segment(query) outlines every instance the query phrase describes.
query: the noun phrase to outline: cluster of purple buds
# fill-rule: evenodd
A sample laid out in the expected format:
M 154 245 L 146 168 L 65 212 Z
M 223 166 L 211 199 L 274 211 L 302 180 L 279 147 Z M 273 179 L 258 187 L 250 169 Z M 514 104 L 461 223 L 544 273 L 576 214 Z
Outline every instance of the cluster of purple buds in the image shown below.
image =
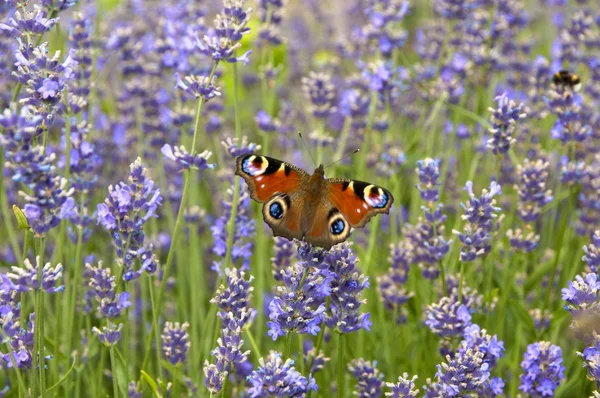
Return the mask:
M 368 23 L 361 28 L 360 34 L 366 41 L 375 43 L 379 51 L 383 57 L 388 58 L 392 56 L 394 49 L 403 47 L 408 33 L 397 26 L 404 20 L 409 11 L 409 2 L 405 0 L 394 0 L 390 1 L 372 0 L 367 3 L 369 5 L 363 10 L 368 19 Z
M 216 78 L 215 76 L 210 77 L 194 75 L 189 75 L 184 77 L 184 80 L 181 79 L 178 73 L 175 74 L 176 83 L 176 87 L 182 90 L 193 97 L 200 98 L 205 102 L 221 95 L 220 88 L 213 85 Z
M 320 272 L 310 269 L 306 263 L 299 263 L 280 271 L 283 286 L 277 286 L 276 295 L 269 305 L 269 334 L 274 340 L 289 333 L 295 333 L 317 335 L 321 328 L 321 324 L 326 310 L 325 298 L 331 294 L 331 284 L 333 276 L 324 276 Z
M 571 327 L 575 332 L 576 337 L 586 342 L 593 341 L 595 334 L 600 334 L 600 282 L 596 273 L 586 273 L 588 274 L 577 275 L 575 280 L 568 283 L 568 287 L 562 289 L 562 299 L 566 301 L 565 309 L 570 312 L 573 317 L 573 321 Z
M 7 109 L 0 116 L 0 125 L 4 130 L 4 134 L 0 136 L 0 142 L 3 146 L 5 151 L 6 167 L 12 175 L 12 180 L 28 188 L 30 194 L 20 191 L 25 200 L 24 210 L 29 225 L 36 234 L 44 235 L 52 228 L 56 227 L 62 219 L 71 216 L 75 201 L 70 197 L 74 189 L 67 189 L 67 181 L 56 174 L 55 159 L 55 154 L 46 156 L 43 146 L 33 146 L 34 138 L 41 134 L 41 119 L 31 107 L 25 106 L 18 114 Z
M 131 306 L 130 293 L 126 291 L 119 293 L 116 290 L 116 277 L 111 275 L 111 268 L 104 268 L 101 260 L 96 267 L 88 263 L 86 266 L 88 281 L 88 285 L 98 305 L 97 310 L 99 316 L 103 319 L 112 319 L 120 317 L 124 310 Z
M 517 172 L 519 177 L 518 184 L 515 184 L 515 189 L 520 198 L 517 207 L 517 213 L 522 220 L 527 224 L 526 228 L 530 230 L 534 228 L 533 224 L 538 220 L 542 212 L 542 208 L 553 200 L 552 191 L 547 187 L 549 176 L 548 170 L 549 166 L 549 162 L 539 159 L 533 163 L 526 158 L 523 165 L 519 165 Z M 539 240 L 539 235 L 532 232 L 526 235 L 523 234 L 522 230 L 518 229 L 514 231 L 510 230 L 506 232 L 512 247 L 528 252 L 532 251 L 536 247 Z
M 563 365 L 563 360 L 561 348 L 546 341 L 541 341 L 528 345 L 522 362 L 523 372 L 520 378 L 521 382 L 519 389 L 526 394 L 536 397 L 553 396 L 556 388 L 564 378 L 565 367 Z
M 96 150 L 94 145 L 88 140 L 88 135 L 90 127 L 86 122 L 75 123 L 76 119 L 72 119 L 70 135 L 71 140 L 69 148 L 70 152 L 70 177 L 69 182 L 74 190 L 74 194 L 79 200 L 69 217 L 70 222 L 77 228 L 82 228 L 82 242 L 86 242 L 91 235 L 92 231 L 91 226 L 95 216 L 89 214 L 88 205 L 92 190 L 97 180 L 97 175 L 95 174 L 102 163 L 102 161 Z M 76 242 L 78 238 L 76 234 L 70 230 L 69 233 L 72 240 Z M 59 165 L 66 163 L 66 157 L 62 156 Z M 66 135 L 63 135 L 63 141 L 66 140 Z M 68 143 L 64 142 L 65 147 Z
M 16 63 L 16 69 L 13 73 L 17 79 L 25 88 L 28 96 L 19 102 L 35 107 L 43 117 L 45 126 L 52 125 L 57 112 L 61 111 L 60 106 L 67 83 L 73 76 L 73 70 L 77 67 L 77 63 L 72 57 L 72 51 L 65 60 L 61 62 L 61 54 L 59 50 L 52 57 L 48 57 L 48 43 L 43 43 L 37 47 L 29 47 L 21 44 L 19 50 L 15 53 Z
M 592 243 L 588 245 L 583 247 L 585 254 L 582 259 L 585 261 L 591 272 L 596 273 L 600 270 L 600 230 L 597 230 L 592 234 L 591 239 Z
M 325 269 L 320 272 L 327 271 L 332 276 L 331 285 L 330 305 L 324 319 L 327 326 L 332 329 L 336 330 L 340 333 L 350 333 L 361 329 L 370 330 L 371 324 L 369 313 L 359 313 L 360 305 L 366 303 L 366 299 L 361 299 L 362 291 L 369 287 L 368 277 L 360 273 L 357 267 L 358 258 L 354 255 L 348 243 L 343 243 L 336 246 L 327 252 L 324 261 Z
M 217 15 L 214 21 L 214 30 L 209 31 L 203 38 L 197 40 L 197 45 L 201 53 L 205 54 L 216 62 L 225 61 L 234 63 L 242 61 L 246 65 L 249 61 L 248 55 L 253 51 L 250 50 L 241 56 L 236 57 L 236 50 L 241 47 L 241 40 L 243 36 L 250 32 L 250 28 L 248 24 L 250 18 L 249 15 L 252 9 L 243 10 L 245 0 L 223 0 L 224 7 L 223 12 Z
M 377 361 L 372 362 L 359 358 L 360 359 L 355 359 L 348 364 L 348 369 L 357 382 L 355 389 L 354 394 L 362 398 L 375 397 L 381 396 L 381 391 L 384 384 L 383 380 L 384 376 L 377 368 Z
M 164 356 L 171 365 L 176 366 L 185 363 L 187 354 L 190 348 L 189 335 L 187 331 L 189 324 L 185 323 L 182 324 L 178 323 L 166 322 L 161 336 L 163 345 L 162 350 Z
M 408 300 L 414 296 L 414 292 L 408 292 L 405 285 L 412 260 L 412 250 L 409 243 L 406 241 L 395 245 L 390 245 L 391 251 L 389 258 L 390 263 L 390 267 L 387 272 L 377 277 L 378 286 L 377 289 L 386 309 L 396 316 L 396 322 L 401 324 L 406 318 L 406 309 L 402 307 Z
M 263 45 L 267 45 L 276 46 L 283 43 L 284 39 L 281 35 L 280 28 L 282 21 L 282 13 L 284 6 L 284 0 L 259 0 L 258 3 L 259 6 L 258 11 L 262 23 L 258 35 L 260 39 L 260 43 Z
M 398 382 L 396 383 L 387 382 L 386 386 L 392 390 L 386 394 L 387 397 L 396 398 L 412 398 L 416 397 L 420 390 L 416 387 L 415 380 L 419 379 L 416 375 L 411 378 L 410 379 L 408 373 L 403 373 L 403 375 L 398 377 Z
M 48 13 L 41 9 L 40 5 L 34 4 L 31 10 L 21 7 L 15 11 L 13 16 L 8 19 L 7 23 L 0 23 L 0 29 L 13 37 L 28 39 L 28 44 L 52 29 L 59 19 L 55 18 L 48 18 Z
M 111 235 L 117 255 L 119 265 L 125 268 L 123 275 L 124 280 L 128 281 L 138 278 L 143 271 L 154 273 L 158 266 L 158 260 L 152 252 L 153 248 L 152 244 L 145 242 L 144 225 L 152 217 L 157 217 L 156 212 L 161 205 L 162 198 L 159 190 L 149 177 L 149 173 L 138 158 L 130 167 L 129 184 L 122 182 L 115 186 L 109 185 L 109 197 L 102 203 L 98 205 L 98 221 Z M 141 264 L 140 270 L 133 270 L 133 266 L 137 259 Z
M 92 62 L 93 64 L 92 51 L 93 43 L 90 37 L 91 29 L 89 19 L 79 12 L 75 12 L 70 26 L 69 43 L 73 51 L 71 54 L 73 58 L 77 63 L 77 67 L 73 71 L 73 79 L 69 86 L 68 94 L 68 100 L 69 110 L 71 114 L 78 114 L 86 109 L 91 88 L 89 83 L 92 75 Z
M 584 365 L 588 371 L 588 375 L 589 379 L 595 381 L 598 388 L 600 388 L 600 334 L 596 334 L 592 343 L 585 348 L 583 352 L 576 353 L 584 360 Z
M 467 222 L 463 232 L 453 231 L 457 235 L 461 245 L 460 262 L 469 262 L 487 254 L 491 248 L 491 235 L 494 229 L 496 220 L 501 209 L 495 206 L 496 201 L 493 196 L 501 193 L 501 186 L 494 181 L 490 184 L 489 191 L 484 189 L 481 195 L 478 199 L 473 192 L 473 183 L 468 181 L 465 188 L 469 195 L 469 202 L 460 204 L 465 214 L 460 217 Z
M 247 380 L 250 385 L 248 392 L 251 398 L 286 397 L 304 397 L 311 390 L 317 391 L 317 386 L 314 379 L 311 375 L 307 378 L 295 369 L 293 360 L 288 359 L 284 362 L 279 353 L 271 350 L 267 359 L 263 358 L 259 359 L 259 367 L 248 376 Z
M 243 353 L 242 349 L 244 342 L 241 338 L 242 330 L 253 315 L 250 302 L 253 289 L 250 285 L 252 278 L 246 279 L 244 272 L 237 269 L 225 269 L 227 286 L 221 284 L 216 293 L 216 297 L 211 299 L 211 303 L 216 304 L 221 311 L 217 314 L 221 319 L 221 336 L 217 341 L 218 345 L 210 354 L 216 358 L 214 363 L 205 362 L 204 372 L 205 376 L 205 385 L 210 392 L 217 393 L 221 391 L 225 379 L 233 370 L 246 361 L 249 351 Z
M 302 89 L 308 102 L 308 110 L 316 119 L 327 119 L 336 109 L 335 105 L 336 93 L 335 85 L 331 81 L 331 76 L 325 73 L 310 72 L 309 76 L 302 78 Z
M 425 324 L 435 333 L 444 338 L 458 336 L 463 334 L 466 327 L 470 326 L 472 318 L 470 310 L 468 306 L 462 302 L 459 302 L 456 295 L 442 297 L 438 303 L 433 303 L 428 306 L 425 311 Z
M 282 281 L 282 276 L 281 271 L 286 269 L 292 265 L 293 256 L 295 255 L 296 249 L 294 241 L 291 241 L 286 238 L 280 237 L 274 237 L 274 255 L 271 259 L 272 270 L 272 274 L 275 281 L 280 282 Z
M 44 265 L 40 264 L 40 257 L 36 256 L 36 266 L 32 265 L 29 259 L 25 259 L 24 264 L 24 268 L 16 267 L 12 267 L 12 272 L 5 274 L 11 280 L 12 290 L 23 293 L 35 290 L 41 289 L 48 293 L 55 293 L 64 291 L 64 285 L 59 284 L 59 280 L 62 276 L 63 268 L 61 264 L 57 264 L 54 268 L 49 261 Z M 40 286 L 38 275 L 41 275 L 42 282 Z M 40 274 L 40 267 L 42 267 Z
M 261 146 L 255 143 L 249 142 L 247 136 L 243 136 L 241 140 L 234 138 L 229 137 L 220 143 L 224 149 L 229 156 L 234 159 L 240 156 L 254 153 L 260 151 Z
M 173 161 L 177 164 L 178 171 L 193 169 L 202 170 L 209 168 L 214 169 L 217 165 L 208 163 L 208 159 L 212 156 L 212 152 L 206 150 L 199 154 L 193 155 L 188 152 L 182 144 L 179 148 L 176 146 L 172 147 L 168 144 L 166 144 L 160 149 L 164 157 Z
M 487 129 L 492 137 L 488 140 L 487 147 L 496 155 L 506 154 L 510 150 L 510 146 L 516 141 L 515 137 L 515 130 L 517 121 L 524 118 L 528 115 L 523 112 L 524 104 L 522 103 L 518 105 L 504 94 L 495 98 L 498 102 L 498 108 L 488 108 L 492 114 L 491 119 L 492 128 Z

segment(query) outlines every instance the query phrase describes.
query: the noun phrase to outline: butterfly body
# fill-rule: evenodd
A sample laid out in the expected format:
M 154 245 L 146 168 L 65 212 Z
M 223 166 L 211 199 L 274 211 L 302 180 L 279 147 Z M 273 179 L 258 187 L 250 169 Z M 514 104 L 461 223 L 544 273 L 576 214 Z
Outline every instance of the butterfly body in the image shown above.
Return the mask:
M 263 204 L 263 218 L 272 229 L 275 236 L 281 236 L 291 239 L 299 239 L 318 246 L 328 248 L 347 239 L 352 229 L 362 227 L 377 213 L 388 213 L 394 199 L 389 191 L 366 182 L 343 179 L 326 179 L 323 165 L 317 168 L 312 175 L 290 164 L 268 157 L 257 155 L 242 155 L 236 159 L 236 174 L 242 177 L 248 185 L 252 199 Z

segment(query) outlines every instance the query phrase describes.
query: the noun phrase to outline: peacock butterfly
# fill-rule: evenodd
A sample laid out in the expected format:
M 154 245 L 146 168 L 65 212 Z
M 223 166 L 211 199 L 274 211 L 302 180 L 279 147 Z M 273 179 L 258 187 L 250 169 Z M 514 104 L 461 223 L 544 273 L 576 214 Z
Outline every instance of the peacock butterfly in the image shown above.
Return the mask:
M 312 175 L 297 167 L 279 160 L 264 156 L 251 154 L 239 156 L 236 160 L 236 174 L 242 177 L 248 185 L 251 198 L 260 203 L 264 203 L 262 211 L 264 220 L 271 228 L 275 236 L 280 236 L 290 239 L 304 240 L 308 243 L 328 249 L 334 245 L 345 241 L 349 236 L 352 228 L 361 228 L 377 213 L 388 213 L 394 199 L 388 190 L 366 182 L 339 178 L 324 178 L 324 165 L 317 167 Z

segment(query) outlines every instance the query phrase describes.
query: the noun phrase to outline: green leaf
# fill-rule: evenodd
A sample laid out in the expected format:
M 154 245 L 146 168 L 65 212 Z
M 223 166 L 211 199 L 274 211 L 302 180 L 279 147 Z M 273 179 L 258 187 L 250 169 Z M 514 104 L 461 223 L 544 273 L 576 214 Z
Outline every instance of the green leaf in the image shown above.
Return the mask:
M 156 397 L 161 398 L 158 385 L 152 377 L 147 373 L 143 370 L 141 370 L 141 373 L 142 377 L 150 387 L 151 389 L 154 393 Z
M 22 230 L 27 230 L 31 227 L 29 225 L 26 217 L 22 210 L 17 206 L 13 204 L 13 212 L 14 212 L 17 223 L 18 228 Z
M 540 288 L 542 278 L 550 274 L 553 267 L 553 261 L 549 261 L 544 265 L 536 269 L 526 281 L 524 285 L 524 291 L 525 295 L 535 288 L 535 287 Z

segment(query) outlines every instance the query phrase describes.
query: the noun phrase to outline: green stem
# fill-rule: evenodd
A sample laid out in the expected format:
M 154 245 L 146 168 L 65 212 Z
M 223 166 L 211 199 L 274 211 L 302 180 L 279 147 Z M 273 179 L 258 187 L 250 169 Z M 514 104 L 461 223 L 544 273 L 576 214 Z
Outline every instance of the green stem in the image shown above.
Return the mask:
M 291 358 L 291 349 L 293 333 L 289 331 L 288 331 L 286 335 L 285 345 L 285 349 L 284 358 L 286 359 Z
M 112 374 L 113 396 L 114 398 L 118 398 L 119 394 L 116 377 L 117 374 L 116 369 L 116 361 L 114 353 L 114 347 L 112 346 L 111 345 L 110 350 L 111 370 Z
M 464 262 L 461 261 L 460 264 L 460 275 L 458 291 L 458 301 L 459 303 L 462 302 L 463 292 L 464 271 Z
M 245 328 L 246 335 L 251 346 L 254 351 L 255 355 L 258 361 L 258 359 L 262 358 L 259 348 L 257 344 L 249 327 Z
M 337 386 L 337 398 L 344 398 L 344 370 L 345 372 L 344 365 L 344 334 L 339 332 L 338 357 L 338 363 Z

